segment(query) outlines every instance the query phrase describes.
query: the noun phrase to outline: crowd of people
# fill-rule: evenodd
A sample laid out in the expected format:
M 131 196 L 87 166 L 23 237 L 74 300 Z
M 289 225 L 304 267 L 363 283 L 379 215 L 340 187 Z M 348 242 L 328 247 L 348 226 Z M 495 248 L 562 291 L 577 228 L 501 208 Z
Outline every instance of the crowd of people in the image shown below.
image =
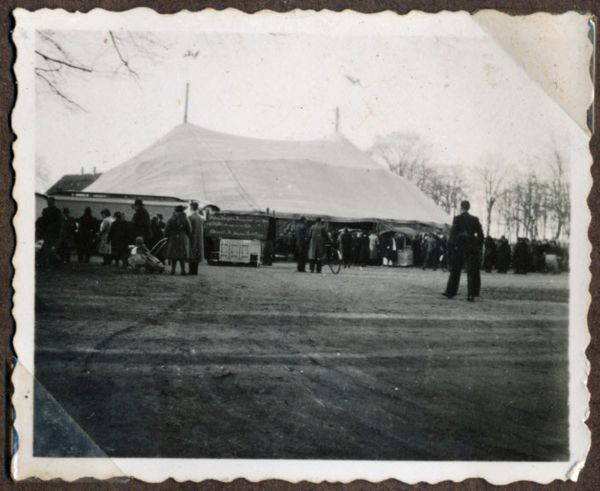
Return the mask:
M 36 264 L 43 269 L 52 264 L 70 263 L 75 253 L 79 263 L 88 263 L 92 255 L 102 255 L 103 264 L 159 271 L 169 264 L 171 274 L 175 274 L 178 265 L 180 274 L 197 274 L 199 264 L 204 257 L 204 222 L 206 218 L 199 209 L 198 202 L 192 202 L 188 211 L 182 204 L 175 207 L 172 215 L 166 222 L 160 212 L 151 217 L 140 198 L 132 204 L 133 213 L 130 219 L 121 211 L 102 210 L 97 218 L 88 206 L 79 218 L 72 216 L 68 208 L 59 209 L 51 196 L 47 206 L 36 223 L 36 239 L 42 241 Z M 438 232 L 409 233 L 389 230 L 378 233 L 374 230 L 343 227 L 329 227 L 318 217 L 311 226 L 303 216 L 299 221 L 289 222 L 275 242 L 275 252 L 293 255 L 299 272 L 305 272 L 307 263 L 311 272 L 321 272 L 322 260 L 329 244 L 333 244 L 340 252 L 343 268 L 375 266 L 411 266 L 426 269 L 448 269 L 448 235 Z M 511 269 L 518 274 L 533 272 L 559 272 L 568 270 L 568 249 L 552 240 L 531 240 L 521 237 L 512 246 L 504 235 L 498 239 L 488 236 L 483 241 L 478 262 L 480 271 L 506 273 Z M 154 255 L 160 264 L 152 260 Z
M 204 255 L 204 215 L 200 212 L 198 202 L 191 202 L 189 215 L 184 205 L 176 206 L 171 217 L 165 222 L 161 213 L 151 217 L 141 199 L 136 199 L 132 205 L 133 214 L 130 220 L 123 211 L 102 210 L 99 217 L 94 216 L 90 207 L 86 207 L 80 218 L 72 217 L 69 208 L 58 209 L 54 197 L 48 197 L 48 204 L 36 222 L 36 240 L 42 241 L 37 260 L 37 267 L 44 269 L 51 265 L 71 262 L 71 254 L 76 251 L 78 263 L 89 263 L 91 255 L 102 255 L 104 265 L 116 265 L 124 268 L 131 267 L 135 270 L 161 271 L 167 262 L 171 267 L 171 274 L 175 274 L 177 264 L 181 274 L 198 274 L 198 266 Z
M 344 268 L 374 266 L 411 266 L 427 270 L 448 269 L 448 234 L 436 232 L 428 232 L 413 234 L 403 232 L 366 230 L 344 227 L 325 230 L 324 242 L 334 244 L 340 251 Z M 481 248 L 481 256 L 480 269 L 489 272 L 507 273 L 510 269 L 519 275 L 531 272 L 559 272 L 568 270 L 568 248 L 552 240 L 530 240 L 526 238 L 519 238 L 516 243 L 510 244 L 506 237 L 494 238 L 488 235 L 485 239 Z M 289 222 L 277 239 L 275 249 L 279 255 L 292 256 L 299 263 L 298 271 L 305 271 L 305 263 L 309 261 L 307 254 L 311 239 L 311 229 L 305 218 L 296 223 Z M 318 223 L 322 225 L 322 219 Z

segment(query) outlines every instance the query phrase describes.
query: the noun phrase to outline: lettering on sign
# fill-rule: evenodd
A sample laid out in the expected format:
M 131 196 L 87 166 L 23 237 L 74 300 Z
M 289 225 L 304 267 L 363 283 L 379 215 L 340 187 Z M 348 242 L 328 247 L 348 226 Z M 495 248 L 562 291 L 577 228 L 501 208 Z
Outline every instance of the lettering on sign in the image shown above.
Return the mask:
M 210 237 L 238 239 L 261 240 L 266 240 L 268 231 L 269 221 L 269 217 L 241 215 L 237 214 L 212 214 L 206 224 L 205 234 Z

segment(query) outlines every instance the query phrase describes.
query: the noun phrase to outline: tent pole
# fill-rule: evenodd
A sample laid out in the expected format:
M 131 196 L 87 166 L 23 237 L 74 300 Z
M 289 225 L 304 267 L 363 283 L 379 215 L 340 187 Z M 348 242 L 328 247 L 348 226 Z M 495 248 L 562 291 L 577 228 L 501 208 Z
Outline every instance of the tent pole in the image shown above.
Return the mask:
M 188 109 L 189 89 L 189 83 L 186 83 L 185 103 L 184 119 L 184 123 L 187 123 L 188 117 Z

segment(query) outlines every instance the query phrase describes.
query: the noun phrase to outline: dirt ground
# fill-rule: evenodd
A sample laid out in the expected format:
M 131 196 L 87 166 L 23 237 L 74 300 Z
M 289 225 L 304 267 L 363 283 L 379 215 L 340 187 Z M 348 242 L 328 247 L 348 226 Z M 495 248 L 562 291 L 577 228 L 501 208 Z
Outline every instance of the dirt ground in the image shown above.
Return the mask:
M 459 297 L 450 301 L 441 296 L 448 274 L 414 269 L 369 268 L 344 270 L 339 274 L 298 274 L 291 263 L 278 263 L 271 267 L 201 266 L 200 276 L 138 275 L 97 264 L 64 266 L 61 270 L 38 273 L 36 284 L 36 350 L 35 453 L 42 456 L 103 455 L 126 457 L 199 457 L 433 460 L 562 460 L 568 458 L 568 368 L 567 350 L 568 276 L 483 274 L 482 301 L 466 303 L 464 282 Z

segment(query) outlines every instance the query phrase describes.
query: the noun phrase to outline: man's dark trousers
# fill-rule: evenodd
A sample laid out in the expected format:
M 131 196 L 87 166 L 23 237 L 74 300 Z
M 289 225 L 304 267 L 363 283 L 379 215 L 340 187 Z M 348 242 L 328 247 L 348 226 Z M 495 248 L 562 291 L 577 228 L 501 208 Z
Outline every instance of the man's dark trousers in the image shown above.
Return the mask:
M 297 272 L 306 272 L 307 252 L 308 254 L 307 248 L 307 244 L 303 242 L 299 241 L 296 246 L 297 264 Z
M 467 273 L 467 295 L 470 297 L 479 297 L 481 287 L 480 264 L 481 260 L 479 252 L 472 252 L 468 254 L 462 254 L 458 253 L 453 255 L 450 259 L 450 274 L 447 285 L 446 294 L 453 297 L 457 294 L 462 270 L 464 266 Z

